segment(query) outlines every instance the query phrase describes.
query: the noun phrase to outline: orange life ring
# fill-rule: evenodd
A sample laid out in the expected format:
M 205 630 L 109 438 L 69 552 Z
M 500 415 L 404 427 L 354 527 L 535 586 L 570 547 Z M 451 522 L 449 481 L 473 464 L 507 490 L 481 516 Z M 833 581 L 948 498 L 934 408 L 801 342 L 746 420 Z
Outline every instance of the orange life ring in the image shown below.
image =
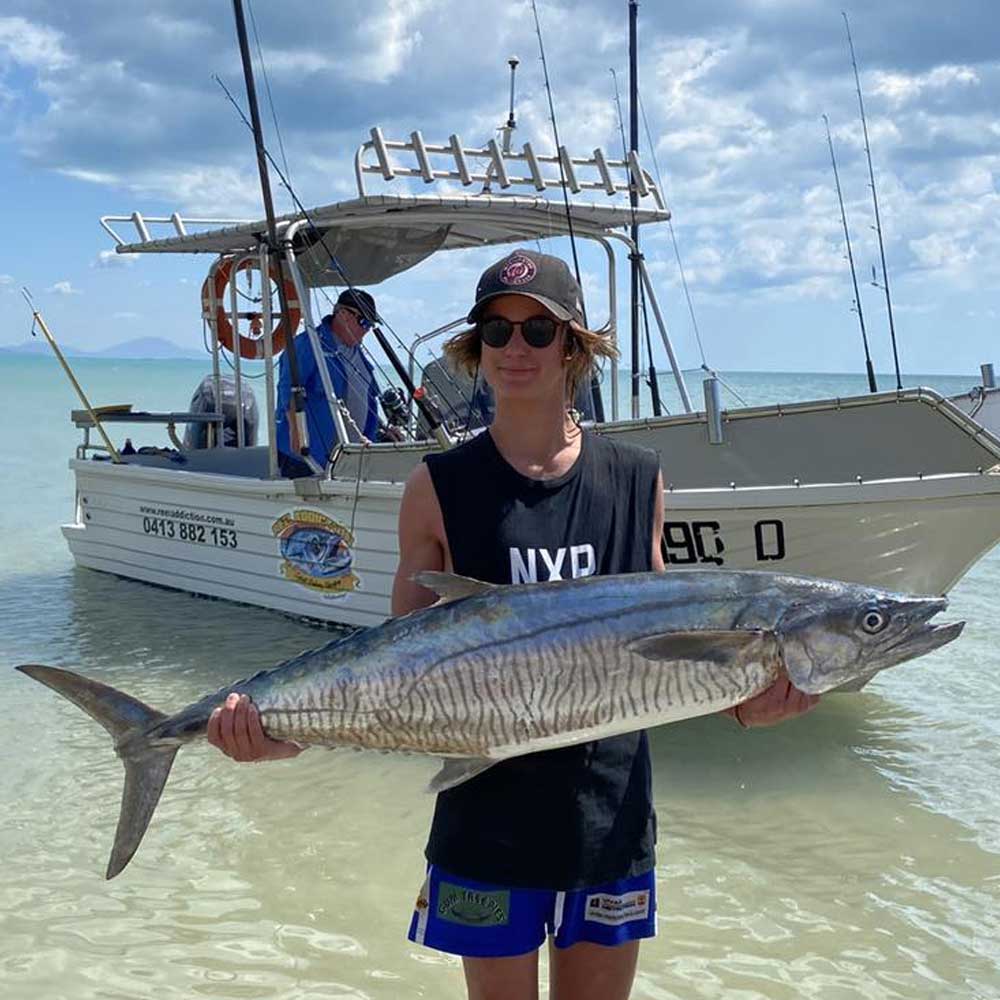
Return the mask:
M 234 257 L 223 257 L 214 263 L 203 284 L 202 293 L 203 317 L 214 324 L 218 341 L 230 351 L 234 351 L 234 338 L 230 312 L 226 306 L 228 289 L 232 273 Z M 270 279 L 276 283 L 282 280 L 289 313 L 289 325 L 292 333 L 296 330 L 301 318 L 300 306 L 293 282 L 288 278 L 283 278 L 276 263 L 272 261 L 269 268 Z M 251 337 L 240 334 L 238 338 L 238 349 L 241 359 L 260 359 L 264 357 L 264 337 Z M 282 317 L 271 332 L 272 355 L 277 355 L 285 348 L 289 330 Z M 237 272 L 259 266 L 253 257 L 243 257 L 237 268 Z

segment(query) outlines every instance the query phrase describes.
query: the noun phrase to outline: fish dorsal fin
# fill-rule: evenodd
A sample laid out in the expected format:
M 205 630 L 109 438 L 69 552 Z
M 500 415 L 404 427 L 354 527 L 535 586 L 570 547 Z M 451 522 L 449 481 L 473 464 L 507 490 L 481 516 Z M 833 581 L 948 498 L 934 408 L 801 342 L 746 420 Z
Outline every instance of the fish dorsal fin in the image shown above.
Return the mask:
M 765 630 L 691 630 L 656 633 L 640 638 L 628 644 L 628 649 L 632 653 L 654 661 L 692 661 L 725 664 L 743 660 L 757 652 L 764 640 L 773 636 L 772 632 Z
M 431 781 L 428 786 L 428 791 L 435 794 L 457 786 L 481 773 L 499 761 L 494 759 L 472 757 L 470 758 L 448 758 L 444 760 L 440 770 Z
M 440 571 L 424 570 L 413 575 L 412 580 L 422 586 L 435 592 L 439 597 L 439 603 L 445 603 L 485 592 L 494 589 L 496 585 L 459 575 Z

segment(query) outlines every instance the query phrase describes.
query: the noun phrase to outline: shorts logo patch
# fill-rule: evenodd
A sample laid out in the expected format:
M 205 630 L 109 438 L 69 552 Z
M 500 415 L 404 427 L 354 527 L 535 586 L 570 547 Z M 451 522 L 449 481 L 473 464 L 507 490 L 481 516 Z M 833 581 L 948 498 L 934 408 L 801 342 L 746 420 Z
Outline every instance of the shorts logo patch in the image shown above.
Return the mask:
M 436 916 L 440 919 L 465 926 L 478 927 L 492 927 L 508 925 L 510 917 L 510 890 L 480 891 L 443 881 L 439 883 Z
M 499 276 L 500 282 L 506 285 L 516 286 L 526 284 L 534 278 L 537 272 L 536 264 L 528 257 L 513 254 L 506 262 Z
M 612 926 L 617 926 L 635 920 L 644 920 L 649 918 L 650 894 L 645 889 L 618 895 L 600 893 L 587 896 L 585 904 L 585 920 Z

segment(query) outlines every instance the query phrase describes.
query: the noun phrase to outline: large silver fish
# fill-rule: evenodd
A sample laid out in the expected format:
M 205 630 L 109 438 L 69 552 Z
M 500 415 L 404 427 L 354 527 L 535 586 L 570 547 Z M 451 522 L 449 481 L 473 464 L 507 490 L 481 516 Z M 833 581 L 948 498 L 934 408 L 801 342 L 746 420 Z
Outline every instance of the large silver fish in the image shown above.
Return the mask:
M 574 581 L 498 587 L 442 573 L 421 573 L 414 579 L 442 595 L 438 604 L 341 639 L 226 687 L 169 716 L 101 683 L 50 666 L 24 665 L 17 668 L 76 703 L 111 732 L 126 772 L 121 812 L 106 877 L 115 877 L 131 860 L 149 823 L 180 745 L 205 735 L 209 715 L 230 690 L 246 694 L 256 703 L 268 735 L 306 745 L 347 746 L 426 753 L 446 758 L 430 788 L 449 788 L 506 758 L 716 712 L 751 699 L 786 674 L 799 690 L 814 694 L 863 683 L 879 671 L 942 646 L 959 636 L 964 623 L 933 625 L 929 620 L 948 605 L 944 598 L 910 597 L 858 585 L 766 573 L 697 570 L 587 578 Z

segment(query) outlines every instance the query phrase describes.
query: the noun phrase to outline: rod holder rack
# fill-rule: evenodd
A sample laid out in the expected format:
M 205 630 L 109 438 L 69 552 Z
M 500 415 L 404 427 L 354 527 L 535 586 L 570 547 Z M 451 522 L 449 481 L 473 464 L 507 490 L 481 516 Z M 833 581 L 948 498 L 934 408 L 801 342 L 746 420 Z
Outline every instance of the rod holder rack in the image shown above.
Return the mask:
M 642 167 L 637 154 L 630 150 L 627 159 L 609 159 L 601 148 L 595 148 L 590 157 L 572 157 L 565 146 L 560 146 L 556 155 L 537 153 L 527 141 L 519 151 L 502 149 L 493 138 L 483 148 L 467 147 L 457 134 L 452 134 L 446 144 L 428 144 L 419 131 L 412 131 L 407 141 L 386 139 L 379 127 L 370 129 L 371 138 L 360 146 L 355 155 L 355 169 L 359 196 L 366 197 L 365 174 L 377 174 L 387 183 L 398 177 L 416 177 L 428 185 L 440 180 L 460 182 L 463 186 L 496 184 L 500 189 L 531 187 L 540 192 L 565 186 L 573 195 L 585 191 L 604 191 L 608 196 L 635 191 L 640 198 L 652 197 L 657 207 L 662 210 L 666 208 L 659 190 L 651 175 Z M 391 153 L 411 153 L 413 166 L 398 165 Z M 513 174 L 510 167 L 528 172 Z

